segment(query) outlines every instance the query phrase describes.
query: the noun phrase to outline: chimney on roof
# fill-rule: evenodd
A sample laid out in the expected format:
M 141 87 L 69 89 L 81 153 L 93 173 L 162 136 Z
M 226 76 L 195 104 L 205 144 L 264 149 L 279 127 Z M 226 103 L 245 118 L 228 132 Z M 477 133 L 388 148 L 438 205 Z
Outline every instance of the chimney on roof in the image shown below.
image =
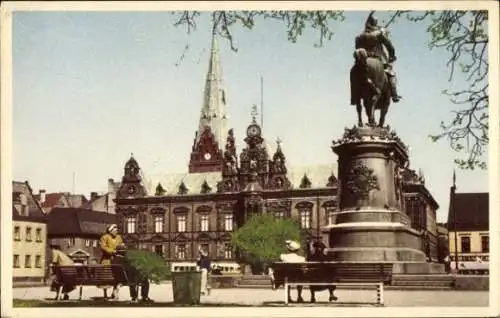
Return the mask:
M 98 197 L 98 196 L 97 192 L 91 192 L 90 195 L 90 200 L 93 201 Z
M 44 203 L 46 199 L 46 190 L 44 189 L 40 189 L 39 192 L 40 200 L 39 198 L 40 203 Z

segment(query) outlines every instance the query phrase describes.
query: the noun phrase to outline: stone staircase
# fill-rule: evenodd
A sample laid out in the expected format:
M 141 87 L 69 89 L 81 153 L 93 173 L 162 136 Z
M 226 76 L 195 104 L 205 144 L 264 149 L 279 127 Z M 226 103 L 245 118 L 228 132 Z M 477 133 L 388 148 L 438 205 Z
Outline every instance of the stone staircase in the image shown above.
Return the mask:
M 399 274 L 397 275 L 393 275 L 393 279 L 390 285 L 385 288 L 387 290 L 449 290 L 453 289 L 454 279 L 452 275 L 407 275 Z M 266 275 L 245 275 L 238 284 L 238 288 L 246 288 L 250 289 L 257 288 L 266 288 L 271 289 L 270 277 Z M 364 289 L 367 287 L 361 286 L 339 286 L 340 289 Z

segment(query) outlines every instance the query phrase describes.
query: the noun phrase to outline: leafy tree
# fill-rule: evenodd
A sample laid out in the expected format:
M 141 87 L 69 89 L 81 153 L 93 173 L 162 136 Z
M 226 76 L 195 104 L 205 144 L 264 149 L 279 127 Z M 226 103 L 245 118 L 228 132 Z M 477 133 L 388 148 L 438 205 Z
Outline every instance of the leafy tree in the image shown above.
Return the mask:
M 285 240 L 293 240 L 299 242 L 303 242 L 303 234 L 297 222 L 291 219 L 277 218 L 269 214 L 262 214 L 254 216 L 247 221 L 243 227 L 237 229 L 232 235 L 231 239 L 232 245 L 242 252 L 243 259 L 248 263 L 256 267 L 260 265 L 279 260 L 279 255 L 284 252 Z
M 430 136 L 431 140 L 436 141 L 448 138 L 451 148 L 458 152 L 464 153 L 465 157 L 455 159 L 456 164 L 462 169 L 487 168 L 486 162 L 482 158 L 489 142 L 488 129 L 488 108 L 489 104 L 488 85 L 488 11 L 424 11 L 420 12 L 402 11 L 395 11 L 387 22 L 386 27 L 398 20 L 402 16 L 411 21 L 424 24 L 430 37 L 429 49 L 441 48 L 447 50 L 450 54 L 447 62 L 450 72 L 449 80 L 457 79 L 455 70 L 459 68 L 465 83 L 461 84 L 453 83 L 454 89 L 444 89 L 443 93 L 449 96 L 452 103 L 458 108 L 452 111 L 454 115 L 450 121 L 441 123 L 442 133 Z M 345 19 L 342 11 L 216 11 L 211 14 L 214 22 L 214 31 L 219 35 L 228 40 L 232 50 L 237 51 L 233 39 L 233 32 L 235 28 L 242 28 L 251 29 L 259 20 L 268 19 L 276 20 L 283 23 L 289 41 L 295 43 L 305 29 L 312 29 L 318 31 L 319 39 L 315 46 L 321 47 L 325 41 L 330 40 L 333 34 L 331 22 L 341 21 Z M 177 16 L 174 26 L 185 26 L 188 33 L 195 29 L 199 11 L 180 11 L 172 13 Z M 189 46 L 186 46 L 181 58 L 182 60 Z

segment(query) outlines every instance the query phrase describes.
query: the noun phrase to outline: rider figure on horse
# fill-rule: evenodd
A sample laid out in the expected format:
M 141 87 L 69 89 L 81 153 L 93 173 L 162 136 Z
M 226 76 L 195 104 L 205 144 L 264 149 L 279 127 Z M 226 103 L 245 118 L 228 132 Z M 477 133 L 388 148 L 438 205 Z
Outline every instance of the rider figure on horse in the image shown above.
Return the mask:
M 390 83 L 392 102 L 399 102 L 402 97 L 397 94 L 396 76 L 391 64 L 396 61 L 395 50 L 391 42 L 388 37 L 387 31 L 378 26 L 378 22 L 371 11 L 365 23 L 365 29 L 363 33 L 356 37 L 355 42 L 355 49 L 365 49 L 369 57 L 377 58 L 382 61 L 386 73 Z M 351 105 L 356 105 L 359 103 L 360 95 L 356 88 L 358 85 L 351 85 Z M 387 55 L 385 51 L 384 46 L 388 53 Z

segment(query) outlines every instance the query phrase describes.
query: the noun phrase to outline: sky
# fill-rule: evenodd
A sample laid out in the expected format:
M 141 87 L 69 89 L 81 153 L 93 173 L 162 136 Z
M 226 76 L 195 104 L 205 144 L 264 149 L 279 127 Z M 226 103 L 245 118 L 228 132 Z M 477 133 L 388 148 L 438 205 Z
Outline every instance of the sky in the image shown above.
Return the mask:
M 211 42 L 210 14 L 201 15 L 196 30 L 188 34 L 185 28 L 173 26 L 173 16 L 168 12 L 14 12 L 13 17 L 13 178 L 17 181 L 28 180 L 36 193 L 43 188 L 50 192 L 66 191 L 88 195 L 93 191 L 106 192 L 108 178 L 121 179 L 124 165 L 132 152 L 145 174 L 187 172 L 190 152 L 198 125 Z M 243 148 L 246 128 L 250 122 L 252 104 L 260 105 L 261 97 L 260 77 L 263 77 L 264 124 L 263 136 L 273 149 L 278 136 L 289 166 L 335 163 L 337 159 L 330 148 L 332 140 L 340 138 L 345 127 L 352 127 L 356 122 L 355 108 L 349 105 L 349 71 L 352 65 L 354 37 L 362 31 L 367 12 L 345 12 L 346 21 L 330 23 L 336 34 L 322 48 L 315 48 L 319 34 L 309 30 L 295 43 L 288 42 L 284 25 L 275 21 L 259 20 L 252 30 L 234 29 L 234 37 L 238 52 L 231 51 L 227 41 L 219 39 L 220 57 L 229 115 L 228 126 L 234 128 L 238 154 Z M 424 25 L 400 20 L 389 29 L 398 59 L 395 65 L 403 101 L 391 105 L 386 121 L 411 148 L 410 155 L 411 168 L 424 172 L 427 187 L 440 206 L 437 213 L 439 221 L 446 221 L 455 154 L 446 140 L 434 144 L 427 135 L 440 133 L 439 123 L 450 119 L 455 106 L 441 92 L 454 84 L 448 81 L 447 51 L 428 49 L 429 38 Z M 457 192 L 488 192 L 488 171 L 465 171 L 457 169 Z M 380 21 L 389 16 L 382 12 L 377 15 Z M 178 63 L 186 45 L 185 57 Z

